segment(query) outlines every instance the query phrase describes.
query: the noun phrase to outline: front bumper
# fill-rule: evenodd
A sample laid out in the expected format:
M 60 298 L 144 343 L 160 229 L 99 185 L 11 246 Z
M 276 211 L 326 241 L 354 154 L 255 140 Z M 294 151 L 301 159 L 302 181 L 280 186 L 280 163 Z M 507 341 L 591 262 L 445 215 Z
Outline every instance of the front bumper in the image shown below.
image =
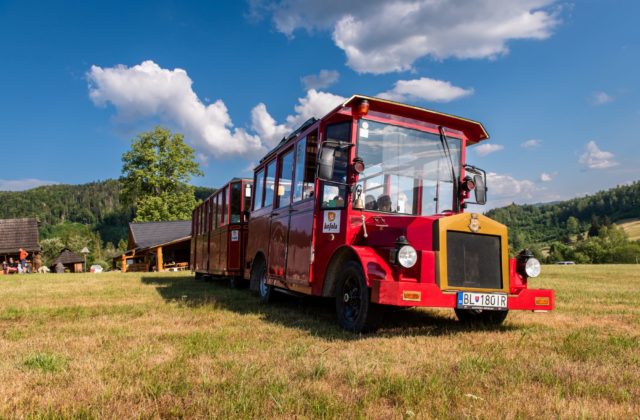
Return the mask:
M 412 306 L 429 307 L 456 308 L 456 291 L 443 292 L 435 283 L 424 283 L 381 280 L 383 281 L 371 281 L 371 300 L 376 303 L 394 306 Z M 554 291 L 549 289 L 522 289 L 518 294 L 508 294 L 507 306 L 509 310 L 553 311 L 555 300 Z M 487 293 L 491 291 L 483 291 Z

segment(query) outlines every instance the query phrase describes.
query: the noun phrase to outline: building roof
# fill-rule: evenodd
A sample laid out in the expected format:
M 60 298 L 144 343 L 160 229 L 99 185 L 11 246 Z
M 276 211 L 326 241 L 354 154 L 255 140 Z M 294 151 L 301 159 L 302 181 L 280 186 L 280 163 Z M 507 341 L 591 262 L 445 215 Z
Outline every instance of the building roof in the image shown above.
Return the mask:
M 177 221 L 134 223 L 129 223 L 129 227 L 136 250 L 137 249 L 144 249 L 174 242 L 183 239 L 187 239 L 191 237 L 191 220 L 185 221 Z
M 11 254 L 18 253 L 20 248 L 22 248 L 29 252 L 40 251 L 38 227 L 37 219 L 33 218 L 21 218 L 17 219 L 0 219 L 0 254 Z
M 64 249 L 50 264 L 51 266 L 55 265 L 59 262 L 63 264 L 63 265 L 67 264 L 71 264 L 80 263 L 84 262 L 84 257 L 78 255 L 68 249 Z

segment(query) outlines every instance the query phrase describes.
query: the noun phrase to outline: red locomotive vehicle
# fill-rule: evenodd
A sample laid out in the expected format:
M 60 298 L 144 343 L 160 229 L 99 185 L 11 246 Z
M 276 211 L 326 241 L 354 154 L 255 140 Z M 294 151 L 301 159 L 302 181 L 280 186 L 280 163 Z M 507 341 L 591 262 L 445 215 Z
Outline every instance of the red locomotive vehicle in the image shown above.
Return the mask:
M 229 182 L 209 197 L 192 212 L 192 234 L 190 264 L 197 278 L 204 276 L 220 276 L 229 277 L 232 285 L 236 286 L 242 283 L 243 269 L 247 237 L 247 227 L 246 216 L 250 207 L 252 180 L 235 178 Z
M 508 253 L 507 227 L 480 214 L 464 212 L 472 192 L 477 205 L 486 203 L 486 173 L 479 168 L 466 164 L 466 148 L 489 138 L 481 123 L 450 115 L 380 99 L 357 95 L 352 97 L 319 120 L 312 119 L 286 138 L 262 159 L 255 169 L 253 197 L 244 262 L 244 277 L 263 302 L 267 302 L 274 291 L 280 290 L 334 298 L 338 322 L 345 329 L 357 332 L 374 330 L 381 319 L 383 306 L 412 306 L 453 308 L 460 321 L 478 321 L 496 325 L 503 322 L 509 310 L 547 311 L 554 308 L 553 290 L 528 288 L 528 278 L 539 275 L 540 264 L 527 249 L 510 259 Z

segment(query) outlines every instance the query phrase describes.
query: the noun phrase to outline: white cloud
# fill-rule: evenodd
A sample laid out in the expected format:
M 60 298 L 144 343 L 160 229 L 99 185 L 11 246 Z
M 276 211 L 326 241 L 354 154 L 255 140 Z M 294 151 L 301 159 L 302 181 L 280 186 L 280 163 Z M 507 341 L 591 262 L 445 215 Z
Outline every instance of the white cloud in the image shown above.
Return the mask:
M 548 173 L 542 172 L 544 173 L 541 173 L 539 178 L 541 182 L 548 182 L 552 181 L 553 177 L 553 175 Z
M 218 157 L 225 155 L 244 154 L 255 154 L 263 149 L 260 138 L 247 132 L 241 128 L 234 128 L 226 107 L 222 99 L 206 106 L 191 89 L 192 81 L 185 70 L 179 69 L 170 70 L 162 68 L 150 60 L 129 68 L 123 65 L 107 68 L 93 65 L 87 75 L 89 83 L 89 96 L 96 106 L 104 106 L 109 103 L 115 107 L 119 119 L 124 121 L 151 117 L 158 118 L 176 125 L 183 131 L 186 137 L 199 151 Z
M 615 99 L 613 97 L 605 92 L 601 91 L 597 92 L 595 92 L 592 97 L 591 100 L 594 105 L 603 105 L 611 102 Z
M 294 130 L 310 117 L 320 118 L 344 101 L 343 97 L 311 89 L 298 102 L 294 109 L 295 113 L 287 116 L 284 123 L 278 124 L 268 112 L 265 104 L 261 103 L 255 106 L 251 111 L 252 132 L 235 127 L 223 101 L 219 99 L 207 106 L 201 101 L 192 89 L 192 81 L 185 70 L 179 69 L 170 70 L 162 68 L 152 61 L 145 61 L 139 65 L 128 67 L 121 65 L 109 68 L 93 66 L 87 75 L 89 83 L 89 96 L 96 106 L 113 105 L 116 110 L 118 121 L 134 121 L 147 118 L 158 118 L 177 127 L 184 132 L 186 140 L 196 148 L 198 159 L 206 163 L 209 156 L 219 158 L 231 155 L 241 155 L 251 158 L 259 155 L 275 145 L 280 139 Z
M 504 150 L 504 146 L 497 144 L 492 144 L 484 143 L 473 147 L 473 149 L 479 157 L 482 157 L 498 151 Z
M 508 174 L 499 174 L 491 172 L 487 174 L 488 208 L 492 208 L 507 205 L 513 202 L 517 202 L 521 203 L 535 201 L 535 199 L 540 199 L 540 194 L 543 190 L 532 181 L 528 180 L 519 180 Z
M 394 88 L 388 91 L 378 94 L 379 97 L 400 102 L 409 102 L 415 100 L 423 100 L 435 102 L 448 102 L 473 94 L 473 89 L 466 89 L 452 85 L 451 82 L 432 79 L 425 77 L 412 80 L 400 80 L 395 83 Z
M 28 179 L 8 180 L 4 179 L 0 179 L 0 191 L 20 191 L 27 190 L 41 186 L 45 185 L 60 184 L 55 181 L 51 181 L 29 178 Z
M 313 89 L 322 89 L 330 86 L 335 83 L 339 79 L 339 75 L 338 71 L 333 70 L 329 70 L 323 69 L 317 75 L 315 74 L 304 76 L 301 80 L 306 90 Z
M 589 141 L 585 147 L 585 152 L 580 157 L 578 161 L 579 163 L 584 165 L 590 169 L 604 169 L 616 166 L 619 164 L 614 158 L 614 154 L 610 152 L 600 150 L 595 141 Z
M 541 146 L 542 141 L 537 139 L 530 139 L 520 144 L 522 145 L 519 145 L 523 148 L 528 149 L 535 149 Z
M 547 39 L 559 21 L 557 10 L 549 10 L 555 0 L 460 0 L 455 2 L 428 0 L 370 0 L 364 7 L 362 3 L 333 0 L 321 2 L 313 0 L 281 0 L 275 4 L 257 0 L 252 2 L 252 16 L 266 11 L 272 15 L 277 30 L 292 38 L 296 29 L 331 31 L 334 43 L 346 53 L 348 66 L 360 73 L 381 73 L 410 70 L 416 60 L 427 56 L 440 60 L 452 57 L 466 59 L 492 58 L 508 52 L 507 44 L 510 40 L 523 39 Z
M 299 127 L 303 123 L 307 120 L 312 117 L 320 118 L 339 105 L 346 99 L 340 96 L 325 92 L 317 91 L 313 89 L 308 91 L 306 96 L 298 99 L 298 105 L 294 106 L 295 113 L 286 117 L 286 123 L 278 125 L 268 112 L 265 104 L 261 103 L 256 106 L 252 111 L 252 128 L 263 140 L 267 145 L 272 146 L 278 143 L 283 137 Z

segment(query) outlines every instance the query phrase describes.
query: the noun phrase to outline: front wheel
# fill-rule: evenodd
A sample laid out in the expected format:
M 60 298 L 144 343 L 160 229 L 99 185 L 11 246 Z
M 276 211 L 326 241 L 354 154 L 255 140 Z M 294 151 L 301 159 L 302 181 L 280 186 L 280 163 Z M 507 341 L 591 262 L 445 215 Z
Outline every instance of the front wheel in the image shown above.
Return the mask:
M 371 332 L 376 330 L 381 320 L 382 310 L 380 306 L 371 302 L 370 294 L 361 265 L 354 261 L 347 263 L 339 276 L 336 288 L 336 312 L 339 325 L 346 330 L 353 332 L 360 333 Z
M 455 313 L 460 322 L 472 325 L 479 325 L 479 324 L 493 327 L 497 327 L 502 324 L 508 315 L 508 311 L 483 310 L 477 309 L 459 309 L 455 308 Z

